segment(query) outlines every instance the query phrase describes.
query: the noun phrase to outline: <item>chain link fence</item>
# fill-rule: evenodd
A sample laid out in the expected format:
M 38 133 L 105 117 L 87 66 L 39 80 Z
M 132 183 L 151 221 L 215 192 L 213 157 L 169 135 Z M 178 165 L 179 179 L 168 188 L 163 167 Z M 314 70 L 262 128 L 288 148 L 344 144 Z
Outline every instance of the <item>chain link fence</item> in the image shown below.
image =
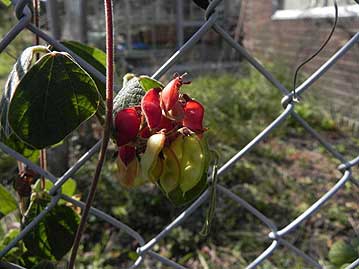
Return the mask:
M 284 246 L 305 260 L 310 268 L 324 268 L 321 264 L 308 254 L 299 249 L 286 240 L 286 236 L 297 229 L 309 218 L 318 212 L 329 199 L 335 199 L 335 194 L 349 182 L 359 188 L 359 181 L 354 178 L 351 168 L 359 164 L 359 155 L 350 160 L 346 159 L 313 128 L 295 112 L 294 93 L 287 89 L 220 26 L 216 23 L 217 17 L 216 8 L 223 0 L 212 0 L 205 13 L 205 21 L 196 33 L 159 68 L 151 77 L 158 79 L 170 69 L 182 55 L 195 46 L 198 41 L 212 28 L 233 48 L 255 68 L 283 94 L 283 99 L 277 103 L 284 107 L 283 112 L 249 143 L 218 170 L 219 177 L 228 170 L 267 136 L 271 133 L 290 117 L 294 119 L 335 158 L 342 164 L 337 167 L 343 176 L 319 199 L 300 215 L 289 223 L 283 228 L 279 228 L 266 216 L 250 204 L 230 190 L 220 185 L 217 186 L 217 191 L 226 198 L 231 199 L 250 212 L 272 231 L 267 236 L 272 242 L 260 255 L 247 266 L 248 269 L 255 268 L 276 251 L 280 246 Z M 138 268 L 145 258 L 149 256 L 169 267 L 182 269 L 186 267 L 160 255 L 153 250 L 154 246 L 171 232 L 175 227 L 180 225 L 209 198 L 209 189 L 205 192 L 156 236 L 147 241 L 128 225 L 102 211 L 92 207 L 89 213 L 107 222 L 126 233 L 138 242 L 137 252 L 139 256 L 130 268 Z M 2 143 L 0 143 L 0 149 L 9 155 L 25 164 L 36 172 L 52 181 L 54 185 L 49 193 L 53 198 L 44 210 L 25 227 L 16 238 L 9 243 L 4 249 L 0 250 L 0 258 L 15 246 L 31 229 L 35 227 L 50 210 L 62 199 L 78 207 L 83 208 L 85 204 L 61 193 L 61 186 L 84 165 L 99 150 L 101 141 L 99 141 L 59 178 L 42 169 Z M 67 52 L 72 55 L 83 68 L 105 83 L 105 77 L 92 66 L 43 31 L 31 24 L 32 13 L 28 5 L 31 0 L 13 0 L 16 15 L 19 21 L 0 42 L 0 53 L 12 42 L 21 31 L 28 29 L 58 50 Z M 296 89 L 296 96 L 300 96 L 347 52 L 359 41 L 359 33 L 356 33 L 351 39 Z M 358 259 L 351 263 L 346 269 L 359 268 L 359 256 Z M 23 268 L 14 264 L 0 264 L 12 268 Z

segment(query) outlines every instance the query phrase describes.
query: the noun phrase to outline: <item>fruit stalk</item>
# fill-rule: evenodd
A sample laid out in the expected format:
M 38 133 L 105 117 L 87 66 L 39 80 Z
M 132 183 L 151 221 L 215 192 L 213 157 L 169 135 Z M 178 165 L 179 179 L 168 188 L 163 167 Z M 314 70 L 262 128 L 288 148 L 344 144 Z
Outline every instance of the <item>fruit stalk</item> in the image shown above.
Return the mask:
M 113 62 L 114 60 L 113 27 L 113 19 L 112 0 L 104 0 L 105 13 L 106 27 L 106 55 L 107 53 L 106 62 L 106 117 L 104 126 L 102 143 L 98 161 L 96 169 L 91 186 L 89 194 L 87 198 L 85 206 L 83 210 L 80 223 L 78 228 L 76 234 L 70 259 L 69 264 L 69 269 L 73 269 L 77 254 L 82 234 L 83 234 L 88 216 L 95 194 L 101 172 L 105 158 L 107 147 L 109 142 L 112 122 L 113 104 L 113 92 L 114 70 L 114 66 Z

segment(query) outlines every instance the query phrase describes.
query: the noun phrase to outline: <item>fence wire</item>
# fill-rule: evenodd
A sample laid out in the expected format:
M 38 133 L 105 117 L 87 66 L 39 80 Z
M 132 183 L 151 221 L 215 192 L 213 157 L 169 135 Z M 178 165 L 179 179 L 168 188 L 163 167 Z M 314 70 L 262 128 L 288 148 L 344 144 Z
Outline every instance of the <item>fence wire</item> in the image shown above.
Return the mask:
M 276 224 L 254 207 L 239 196 L 221 185 L 217 187 L 220 194 L 234 201 L 251 213 L 270 229 L 268 237 L 272 242 L 261 254 L 245 268 L 255 268 L 275 252 L 279 246 L 283 246 L 302 258 L 312 268 L 324 268 L 318 261 L 289 242 L 284 238 L 289 234 L 297 229 L 305 221 L 320 210 L 327 201 L 331 199 L 349 180 L 359 188 L 359 183 L 352 174 L 351 168 L 359 164 L 359 155 L 351 160 L 346 159 L 312 127 L 296 113 L 293 98 L 293 93 L 284 86 L 222 28 L 217 22 L 216 8 L 223 0 L 212 0 L 205 13 L 205 21 L 198 31 L 161 66 L 151 77 L 158 79 L 174 65 L 182 55 L 195 46 L 198 41 L 212 28 L 220 36 L 283 94 L 283 99 L 277 104 L 283 106 L 284 110 L 281 114 L 249 143 L 244 147 L 218 170 L 219 177 L 229 169 L 289 117 L 293 118 L 325 148 L 332 156 L 341 162 L 337 169 L 342 172 L 342 177 L 338 179 L 335 185 L 300 215 L 289 223 L 283 228 L 278 228 Z M 176 227 L 180 225 L 209 198 L 209 191 L 208 189 L 195 201 L 156 236 L 147 241 L 137 232 L 128 225 L 102 211 L 92 207 L 89 213 L 107 222 L 131 236 L 139 245 L 137 252 L 139 257 L 129 268 L 138 268 L 147 255 L 169 267 L 181 269 L 185 267 L 155 252 L 152 248 Z M 7 154 L 24 163 L 36 172 L 52 181 L 54 185 L 49 192 L 52 197 L 51 201 L 44 210 L 25 227 L 16 238 L 11 241 L 5 248 L 0 251 L 0 258 L 13 248 L 31 229 L 35 227 L 50 210 L 62 199 L 78 207 L 83 208 L 85 204 L 61 193 L 61 186 L 72 176 L 99 150 L 101 142 L 100 140 L 67 171 L 59 178 L 44 170 L 7 146 L 0 142 L 0 149 Z M 107 79 L 96 69 L 77 55 L 31 23 L 32 13 L 29 5 L 32 0 L 13 0 L 12 2 L 15 7 L 15 12 L 18 22 L 0 41 L 0 53 L 14 40 L 19 33 L 26 29 L 37 35 L 57 50 L 69 52 L 83 68 L 103 82 Z M 296 95 L 300 96 L 305 91 L 318 79 L 359 41 L 359 31 L 340 49 L 306 80 L 296 88 Z M 359 256 L 358 259 L 351 263 L 346 269 L 359 268 Z M 0 262 L 0 266 L 5 266 L 9 268 L 24 268 L 14 264 Z

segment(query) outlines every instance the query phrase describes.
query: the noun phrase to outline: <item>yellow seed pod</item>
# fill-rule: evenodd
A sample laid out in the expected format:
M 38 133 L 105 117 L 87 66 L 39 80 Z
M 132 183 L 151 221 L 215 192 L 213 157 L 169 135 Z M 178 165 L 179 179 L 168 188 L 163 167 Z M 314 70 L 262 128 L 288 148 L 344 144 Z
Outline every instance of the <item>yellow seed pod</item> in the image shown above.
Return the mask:
M 164 148 L 163 151 L 164 160 L 163 161 L 163 172 L 161 176 L 160 177 L 160 184 L 162 188 L 167 194 L 173 190 L 177 188 L 178 185 L 181 178 L 181 173 L 180 164 L 176 156 L 173 151 L 169 148 Z
M 155 170 L 158 163 L 159 152 L 160 153 L 164 146 L 165 140 L 165 136 L 163 133 L 159 133 L 151 136 L 147 141 L 146 149 L 144 153 L 141 158 L 141 176 L 143 181 L 149 181 L 154 182 L 158 180 L 154 175 L 156 171 L 153 170 Z

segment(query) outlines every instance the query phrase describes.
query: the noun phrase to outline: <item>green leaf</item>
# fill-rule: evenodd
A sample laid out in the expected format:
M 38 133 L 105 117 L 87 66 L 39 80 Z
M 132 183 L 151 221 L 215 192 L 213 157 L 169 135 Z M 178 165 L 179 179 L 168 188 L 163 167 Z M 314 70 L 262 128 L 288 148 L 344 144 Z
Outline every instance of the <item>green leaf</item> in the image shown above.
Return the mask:
M 140 83 L 142 87 L 145 91 L 147 91 L 153 88 L 158 88 L 163 89 L 164 87 L 164 85 L 160 82 L 150 77 L 145 75 L 141 75 L 139 78 Z
M 4 216 L 12 212 L 17 209 L 17 203 L 13 196 L 1 185 L 0 186 L 0 219 Z
M 23 261 L 26 251 L 24 245 L 22 241 L 20 241 L 10 250 L 6 254 L 1 261 L 3 260 L 7 262 L 17 263 L 15 264 L 23 265 Z M 0 242 L 0 249 L 3 249 L 12 241 L 19 235 L 20 231 L 19 229 L 12 229 L 7 232 L 7 233 L 2 239 Z
M 64 185 L 62 187 L 62 193 L 69 196 L 73 196 L 75 194 L 76 188 L 77 186 L 76 181 L 75 181 L 72 179 L 68 179 Z
M 14 239 L 16 238 L 14 237 L 17 237 L 20 232 L 19 229 L 11 229 L 11 231 L 10 229 L 0 243 L 0 249 L 2 249 L 6 246 Z
M 74 195 L 77 187 L 76 181 L 70 178 L 63 184 L 62 189 L 62 194 L 64 194 L 71 197 L 72 196 Z M 50 180 L 46 179 L 45 182 L 45 190 L 48 191 L 53 187 L 53 183 Z M 38 187 L 40 187 L 39 185 Z
M 31 146 L 27 145 L 12 133 L 7 137 L 4 135 L 2 130 L 0 130 L 0 140 L 6 145 L 22 155 L 26 158 L 33 162 L 37 162 L 39 158 L 39 155 L 40 151 L 30 147 Z
M 25 236 L 24 241 L 26 247 L 31 254 L 51 261 L 62 259 L 68 252 L 71 248 L 79 222 L 79 217 L 71 208 L 64 205 L 56 205 L 40 222 L 40 223 Z M 30 222 L 46 207 L 48 200 L 44 199 L 36 199 L 32 204 L 24 223 L 25 227 Z
M 136 261 L 134 260 L 138 259 L 139 255 L 134 251 L 130 251 L 128 254 L 128 259 L 129 257 L 132 261 Z
M 50 146 L 59 142 L 76 128 L 83 122 L 95 114 L 99 104 L 100 98 L 97 88 L 92 78 L 76 63 L 72 59 L 67 53 L 53 52 L 42 57 L 25 75 L 17 87 L 10 104 L 8 118 L 11 127 L 18 137 L 26 143 L 37 149 L 41 149 Z
M 358 253 L 356 253 L 355 249 L 349 244 L 341 240 L 334 243 L 331 248 L 328 255 L 331 263 L 337 266 L 341 266 L 346 263 L 350 263 L 354 261 L 357 257 Z
M 104 75 L 106 75 L 106 53 L 101 50 L 97 48 L 93 47 L 74 41 L 63 41 L 62 44 L 79 56 L 86 61 Z M 105 83 L 104 83 L 94 76 L 91 75 L 94 80 L 103 99 L 104 100 L 106 100 L 106 88 Z
M 10 6 L 11 4 L 11 0 L 1 0 L 0 2 L 4 4 L 6 6 Z
M 0 238 L 4 238 L 5 234 L 5 232 L 2 226 L 0 224 Z M 1 241 L 0 244 L 1 246 Z
M 2 132 L 1 138 L 5 134 L 6 138 L 12 133 L 8 123 L 8 107 L 17 87 L 21 80 L 29 70 L 35 54 L 36 52 L 40 52 L 47 51 L 47 48 L 43 46 L 33 46 L 24 50 L 18 59 L 8 77 L 8 79 L 5 85 L 4 91 L 1 98 L 0 105 L 0 116 L 1 122 L 0 120 L 1 134 Z
M 42 261 L 36 265 L 31 268 L 32 269 L 56 269 L 55 265 L 50 261 L 44 260 Z

